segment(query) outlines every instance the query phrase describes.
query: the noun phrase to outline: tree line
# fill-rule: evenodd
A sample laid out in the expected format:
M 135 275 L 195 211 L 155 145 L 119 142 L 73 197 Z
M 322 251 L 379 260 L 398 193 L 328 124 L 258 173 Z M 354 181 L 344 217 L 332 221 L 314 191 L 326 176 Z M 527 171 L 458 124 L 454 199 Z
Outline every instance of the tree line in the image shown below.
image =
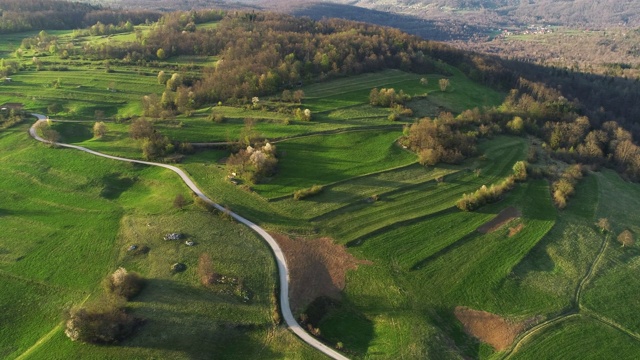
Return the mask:
M 118 24 L 130 21 L 135 24 L 143 23 L 147 21 L 156 21 L 161 15 L 158 11 L 142 10 L 120 10 L 108 9 L 95 5 L 78 2 L 73 2 L 54 0 L 0 0 L 0 34 L 46 29 L 55 30 L 84 28 L 95 24 L 99 21 L 106 24 Z

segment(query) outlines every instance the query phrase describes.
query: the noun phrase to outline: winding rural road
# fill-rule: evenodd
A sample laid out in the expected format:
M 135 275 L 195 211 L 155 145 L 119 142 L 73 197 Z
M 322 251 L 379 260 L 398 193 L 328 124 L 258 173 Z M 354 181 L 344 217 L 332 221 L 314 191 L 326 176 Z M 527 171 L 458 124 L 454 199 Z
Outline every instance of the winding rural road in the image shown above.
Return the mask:
M 199 189 L 188 175 L 184 171 L 177 167 L 165 164 L 124 158 L 105 154 L 79 146 L 56 142 L 52 145 L 74 149 L 110 159 L 127 162 L 162 167 L 170 170 L 178 174 L 188 187 L 199 197 L 219 210 L 226 213 L 239 222 L 247 226 L 257 233 L 265 240 L 272 250 L 274 254 L 278 268 L 280 287 L 280 297 L 281 311 L 285 321 L 290 330 L 294 332 L 301 340 L 330 357 L 334 359 L 347 360 L 348 358 L 322 343 L 308 333 L 298 324 L 293 315 L 290 307 L 289 298 L 289 273 L 284 254 L 276 241 L 264 229 L 239 215 L 226 209 L 210 199 Z M 46 143 L 52 143 L 37 135 L 37 128 L 38 124 L 47 120 L 46 116 L 39 114 L 31 114 L 39 118 L 30 128 L 29 133 L 34 139 Z

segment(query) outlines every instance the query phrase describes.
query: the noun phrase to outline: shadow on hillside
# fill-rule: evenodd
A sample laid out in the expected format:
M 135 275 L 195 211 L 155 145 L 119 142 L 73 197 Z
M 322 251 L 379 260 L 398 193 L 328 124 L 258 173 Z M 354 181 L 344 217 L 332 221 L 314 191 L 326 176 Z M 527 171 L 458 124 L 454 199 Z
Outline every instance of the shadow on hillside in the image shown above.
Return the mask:
M 104 186 L 101 191 L 100 196 L 107 199 L 112 200 L 119 198 L 121 194 L 125 192 L 135 184 L 136 179 L 128 177 L 124 177 L 119 173 L 113 173 L 105 175 L 102 179 L 102 182 Z
M 463 326 L 455 316 L 453 308 L 445 307 L 437 307 L 430 311 L 430 316 L 434 321 L 435 325 L 447 334 L 449 340 L 455 342 L 455 347 L 461 352 L 464 358 L 476 359 L 480 358 L 480 341 L 467 334 L 464 330 Z
M 190 359 L 247 358 L 273 359 L 282 358 L 284 354 L 277 354 L 268 349 L 258 336 L 251 336 L 251 332 L 262 331 L 266 325 L 233 323 L 216 319 L 214 313 L 211 318 L 186 311 L 176 311 L 161 307 L 143 307 L 138 309 L 133 313 L 144 318 L 144 323 L 131 338 L 119 344 L 119 347 L 128 348 L 155 349 L 166 351 L 167 356 L 172 353 L 178 353 Z M 184 303 L 183 307 L 188 310 L 189 304 Z
M 294 16 L 308 16 L 314 19 L 331 18 L 338 18 L 365 22 L 402 29 L 403 31 L 420 36 L 426 39 L 442 41 L 459 40 L 470 40 L 474 34 L 481 33 L 485 33 L 486 29 L 466 24 L 462 21 L 451 21 L 451 19 L 444 20 L 440 22 L 422 19 L 417 17 L 393 13 L 374 10 L 348 5 L 321 2 L 299 7 L 291 12 Z
M 221 303 L 228 302 L 232 298 L 225 299 L 212 290 L 201 286 L 191 286 L 178 281 L 167 279 L 158 279 L 154 278 L 147 279 L 144 287 L 140 294 L 132 300 L 142 303 L 154 303 L 175 304 L 181 306 L 180 302 L 186 295 L 193 300 L 198 300 L 205 301 L 209 303 Z M 169 263 L 166 270 L 169 271 Z
M 341 302 L 324 297 L 316 298 L 307 308 L 305 312 L 308 316 L 308 324 L 321 330 L 321 339 L 331 347 L 339 342 L 343 343 L 344 347 L 343 351 L 350 355 L 362 355 L 366 354 L 375 335 L 373 322 L 352 303 L 347 296 L 343 294 Z M 376 300 L 372 300 L 376 303 L 384 303 L 384 301 Z

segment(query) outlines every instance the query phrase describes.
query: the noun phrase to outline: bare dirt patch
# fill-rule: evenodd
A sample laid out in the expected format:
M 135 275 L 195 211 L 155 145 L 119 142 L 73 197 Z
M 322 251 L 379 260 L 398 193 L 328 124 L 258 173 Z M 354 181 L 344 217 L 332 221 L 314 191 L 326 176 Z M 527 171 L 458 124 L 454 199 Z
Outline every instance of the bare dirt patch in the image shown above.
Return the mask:
M 325 296 L 339 301 L 341 294 L 341 290 L 345 288 L 346 271 L 356 269 L 359 264 L 365 264 L 346 251 L 345 246 L 334 244 L 330 238 L 308 239 L 293 239 L 283 234 L 272 234 L 283 250 L 290 270 L 290 303 L 294 313 L 302 310 L 315 299 L 321 296 Z
M 502 351 L 508 348 L 518 334 L 533 323 L 535 319 L 517 322 L 510 321 L 499 316 L 488 312 L 476 310 L 461 306 L 457 306 L 454 311 L 456 318 L 463 324 L 465 332 L 481 341 L 490 345 L 498 351 Z
M 486 234 L 486 233 L 490 233 L 499 229 L 504 225 L 510 221 L 521 216 L 521 211 L 514 207 L 511 206 L 504 209 L 496 216 L 492 219 L 476 229 L 478 232 Z

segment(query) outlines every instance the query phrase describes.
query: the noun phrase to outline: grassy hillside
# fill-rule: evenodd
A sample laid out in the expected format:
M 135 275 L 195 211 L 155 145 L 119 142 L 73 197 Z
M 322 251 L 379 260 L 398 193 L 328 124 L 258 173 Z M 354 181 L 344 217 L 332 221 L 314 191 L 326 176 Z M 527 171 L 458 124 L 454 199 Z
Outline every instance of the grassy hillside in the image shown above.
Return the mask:
M 14 358 L 28 351 L 30 358 L 94 357 L 105 358 L 142 357 L 203 358 L 216 354 L 221 357 L 236 356 L 278 358 L 288 352 L 302 352 L 306 358 L 317 356 L 289 333 L 272 325 L 275 268 L 269 250 L 259 238 L 244 227 L 190 205 L 180 211 L 171 206 L 177 193 L 190 198 L 186 188 L 173 173 L 158 169 L 115 162 L 70 150 L 52 149 L 29 139 L 24 125 L 3 132 L 0 141 L 3 169 L 0 179 L 2 198 L 7 199 L 0 210 L 0 225 L 5 231 L 0 246 L 1 303 L 3 310 L 3 326 L 1 331 L 0 352 L 4 358 Z M 128 304 L 131 312 L 146 319 L 146 323 L 133 338 L 116 347 L 83 345 L 69 341 L 62 332 L 61 322 L 64 311 L 74 304 L 97 301 L 102 293 L 101 280 L 120 265 L 137 272 L 149 279 L 142 293 Z M 235 285 L 217 285 L 209 289 L 200 285 L 196 270 L 199 257 L 203 252 L 211 255 L 216 272 L 239 279 L 252 296 L 246 303 L 237 295 Z M 162 240 L 163 234 L 178 231 L 197 244 L 189 248 L 181 242 Z M 126 249 L 133 244 L 150 248 L 146 254 L 134 255 Z M 187 265 L 186 272 L 173 274 L 169 268 L 176 261 Z M 248 260 L 252 268 L 244 266 Z
M 634 315 L 640 306 L 634 299 L 639 284 L 631 275 L 637 267 L 638 245 L 622 247 L 615 239 L 625 228 L 638 235 L 637 209 L 640 189 L 611 171 L 589 173 L 578 183 L 566 209 L 556 210 L 549 181 L 531 176 L 495 202 L 468 213 L 457 209 L 456 202 L 465 194 L 503 182 L 534 145 L 540 154 L 539 167 L 550 161 L 539 141 L 521 136 L 489 134 L 478 141 L 477 154 L 456 165 L 421 166 L 415 154 L 396 143 L 415 119 L 448 111 L 456 115 L 469 108 L 499 105 L 506 95 L 470 81 L 459 70 L 442 63 L 451 85 L 444 91 L 439 88 L 440 75 L 388 70 L 304 85 L 302 104 L 283 103 L 278 94 L 261 97 L 256 105 L 208 104 L 190 114 L 150 119 L 156 130 L 173 141 L 212 143 L 235 141 L 247 130 L 277 146 L 277 171 L 257 184 L 231 182 L 224 162 L 233 150 L 215 143 L 185 155 L 179 164 L 210 198 L 305 249 L 292 260 L 318 278 L 327 275 L 334 292 L 306 302 L 298 314 L 325 341 L 353 358 L 506 358 L 555 357 L 550 349 L 562 348 L 562 358 L 602 357 L 615 353 L 630 359 L 638 350 L 640 327 Z M 47 147 L 28 137 L 25 123 L 0 131 L 0 199 L 0 227 L 5 230 L 0 246 L 0 301 L 3 323 L 14 324 L 0 329 L 0 356 L 8 358 L 244 358 L 321 357 L 274 322 L 275 266 L 266 245 L 248 229 L 194 205 L 187 189 L 172 172 L 98 158 L 72 150 Z M 28 52 L 21 61 L 27 68 L 1 84 L 0 102 L 23 102 L 27 109 L 78 122 L 54 122 L 52 128 L 60 133 L 62 141 L 121 156 L 141 159 L 143 141 L 130 139 L 128 116 L 142 112 L 142 95 L 163 93 L 155 75 L 160 68 L 196 77 L 201 68 L 220 59 L 207 56 L 178 56 L 145 65 L 85 60 L 69 64 L 67 71 L 54 71 L 49 67 L 64 63 L 57 55 L 45 56 L 48 68 L 35 70 Z M 62 331 L 62 314 L 74 304 L 100 302 L 102 278 L 121 265 L 149 279 L 143 291 L 128 304 L 128 311 L 147 320 L 135 335 L 116 346 L 81 345 L 67 340 Z M 414 98 L 406 104 L 415 113 L 390 122 L 391 109 L 371 106 L 368 97 L 372 87 L 401 90 Z M 321 237 L 356 259 L 343 280 L 332 270 L 332 253 L 323 258 L 311 250 Z M 237 279 L 238 283 L 202 287 L 196 270 L 201 253 L 211 255 L 215 272 Z M 469 320 L 460 317 L 460 308 L 481 312 L 482 335 L 470 330 Z M 322 184 L 322 193 L 294 201 L 294 191 Z M 130 40 L 134 33 L 105 38 L 86 38 L 81 41 L 110 43 Z M 107 133 L 95 139 L 92 129 L 96 116 L 105 118 Z M 179 232 L 196 245 L 162 240 L 164 233 Z M 309 122 L 296 119 L 290 108 L 300 107 L 314 114 Z M 594 225 L 599 218 L 609 218 L 613 231 L 604 234 Z M 481 227 L 506 213 L 513 214 L 487 232 Z M 177 194 L 189 199 L 183 210 L 172 206 Z M 173 273 L 169 267 L 177 261 L 186 264 L 186 272 Z M 492 327 L 489 320 L 497 317 L 510 326 Z M 476 131 L 475 124 L 465 123 L 460 132 Z M 71 41 L 71 32 L 60 32 L 61 41 Z M 132 244 L 146 250 L 140 253 L 128 251 Z M 8 45 L 0 45 L 5 55 L 14 50 Z M 223 115 L 223 121 L 211 121 L 211 115 Z M 567 166 L 556 160 L 549 168 Z M 54 114 L 50 104 L 62 105 Z

